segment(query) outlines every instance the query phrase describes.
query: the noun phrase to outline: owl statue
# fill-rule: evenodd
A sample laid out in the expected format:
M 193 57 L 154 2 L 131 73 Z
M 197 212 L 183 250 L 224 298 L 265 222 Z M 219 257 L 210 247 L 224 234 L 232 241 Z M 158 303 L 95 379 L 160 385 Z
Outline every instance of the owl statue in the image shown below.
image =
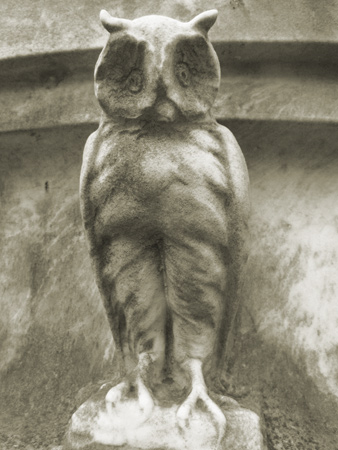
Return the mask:
M 106 396 L 107 408 L 114 408 L 114 404 L 134 392 L 140 409 L 145 418 L 149 418 L 157 401 L 156 386 L 175 383 L 175 374 L 182 373 L 188 381 L 188 388 L 177 409 L 177 423 L 180 428 L 186 427 L 193 412 L 202 402 L 217 427 L 220 443 L 225 431 L 225 417 L 212 392 L 221 376 L 229 344 L 229 337 L 238 307 L 237 293 L 238 277 L 244 252 L 243 246 L 249 208 L 247 168 L 239 146 L 230 131 L 216 122 L 210 111 L 216 96 L 220 80 L 220 68 L 217 56 L 208 38 L 208 32 L 217 17 L 217 10 L 203 12 L 187 23 L 156 15 L 130 20 L 114 18 L 103 10 L 100 17 L 103 25 L 110 35 L 95 67 L 95 93 L 102 110 L 99 128 L 88 138 L 84 152 L 80 186 L 82 214 L 97 282 L 107 313 L 115 344 L 123 369 L 121 382 L 111 389 Z

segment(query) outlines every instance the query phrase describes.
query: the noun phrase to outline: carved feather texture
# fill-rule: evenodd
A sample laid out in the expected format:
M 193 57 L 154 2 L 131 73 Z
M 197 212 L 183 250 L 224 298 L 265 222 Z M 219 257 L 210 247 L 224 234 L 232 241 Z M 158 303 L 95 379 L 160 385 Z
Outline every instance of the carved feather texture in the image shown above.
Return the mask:
M 219 62 L 207 36 L 201 30 L 207 31 L 216 19 L 216 12 L 209 12 L 187 24 L 167 18 L 141 18 L 126 24 L 103 15 L 104 25 L 113 31 L 97 63 L 95 74 L 96 95 L 104 112 L 99 129 L 88 139 L 85 150 L 81 178 L 81 207 L 98 285 L 104 301 L 117 347 L 129 365 L 137 364 L 138 355 L 145 352 L 154 353 L 161 370 L 168 361 L 168 355 L 179 364 L 192 357 L 205 362 L 213 358 L 220 361 L 226 347 L 227 337 L 237 310 L 237 275 L 243 252 L 242 238 L 248 212 L 248 177 L 245 162 L 237 142 L 227 129 L 216 123 L 209 112 L 217 92 L 220 76 Z

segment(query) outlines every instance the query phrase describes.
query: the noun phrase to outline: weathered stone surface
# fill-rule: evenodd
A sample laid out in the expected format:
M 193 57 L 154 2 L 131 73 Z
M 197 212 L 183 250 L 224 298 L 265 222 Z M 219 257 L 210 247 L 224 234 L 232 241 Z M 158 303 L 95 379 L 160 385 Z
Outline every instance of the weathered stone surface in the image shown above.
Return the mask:
M 220 9 L 220 20 L 211 33 L 211 38 L 215 41 L 253 41 L 274 41 L 337 42 L 338 38 L 338 7 L 336 2 L 301 1 L 285 0 L 274 2 L 267 0 L 216 0 L 211 4 L 206 0 L 174 0 L 167 2 L 156 0 L 141 2 L 118 0 L 113 2 L 105 0 L 74 0 L 70 10 L 66 2 L 38 1 L 25 0 L 19 3 L 13 0 L 5 0 L 0 4 L 0 39 L 2 43 L 1 57 L 10 57 L 27 54 L 102 46 L 105 41 L 105 34 L 97 20 L 100 9 L 106 8 L 112 15 L 131 19 L 155 13 L 184 20 L 188 20 L 199 12 L 211 8 Z M 24 27 L 25 33 L 17 33 L 18 27 Z
M 217 18 L 217 9 L 201 13 L 187 22 L 156 15 L 141 17 L 134 20 L 115 18 L 102 10 L 100 16 L 102 24 L 110 34 L 95 67 L 95 94 L 102 110 L 99 127 L 88 139 L 85 146 L 80 181 L 81 210 L 97 284 L 105 307 L 116 347 L 116 360 L 121 362 L 122 382 L 109 390 L 106 396 L 107 408 L 116 407 L 117 429 L 112 431 L 114 446 L 124 444 L 144 448 L 150 439 L 154 448 L 158 448 L 167 435 L 169 440 L 163 446 L 175 449 L 220 448 L 225 431 L 225 416 L 209 392 L 214 388 L 220 393 L 225 366 L 230 358 L 233 327 L 238 309 L 238 285 L 245 254 L 245 244 L 249 211 L 249 183 L 247 169 L 241 150 L 230 131 L 217 123 L 210 111 L 218 91 L 220 75 L 219 61 L 207 34 Z M 202 414 L 192 430 L 199 403 L 208 411 L 216 428 L 214 436 L 207 435 L 210 427 Z M 184 393 L 177 403 L 172 395 L 175 386 Z M 173 431 L 166 433 L 177 421 L 184 438 Z M 130 392 L 136 392 L 137 401 L 127 402 Z M 167 405 L 157 405 L 158 399 L 166 399 Z M 145 427 L 136 425 L 148 418 Z M 128 438 L 129 434 L 136 435 L 134 442 Z
M 263 378 L 267 398 L 263 413 L 268 417 L 269 448 L 336 449 L 337 369 L 335 323 L 337 319 L 334 251 L 337 247 L 337 235 L 326 227 L 336 222 L 337 126 L 322 123 L 336 120 L 335 73 L 328 71 L 316 78 L 311 68 L 303 67 L 307 75 L 296 67 L 288 72 L 270 71 L 255 63 L 262 60 L 284 62 L 303 60 L 323 63 L 336 61 L 334 42 L 327 44 L 322 38 L 331 35 L 332 20 L 323 21 L 319 35 L 313 25 L 320 22 L 320 13 L 329 14 L 329 5 L 311 2 L 305 5 L 312 17 L 306 12 L 299 14 L 300 2 L 271 19 L 271 8 L 283 8 L 283 2 L 272 5 L 270 1 L 256 24 L 270 23 L 273 39 L 281 37 L 274 31 L 284 29 L 286 40 L 291 26 L 296 20 L 298 37 L 308 28 L 311 43 L 281 42 L 252 43 L 238 42 L 227 50 L 233 60 L 245 62 L 239 73 L 244 76 L 232 76 L 221 87 L 217 116 L 229 119 L 228 125 L 239 141 L 247 159 L 252 182 L 253 220 L 253 244 L 246 277 L 244 299 L 249 299 L 251 306 L 243 332 L 263 339 L 250 351 L 254 356 L 269 344 L 271 352 L 261 355 L 259 373 L 252 374 L 253 359 L 246 362 L 251 381 Z M 93 379 L 102 378 L 102 356 L 111 354 L 109 331 L 87 257 L 78 208 L 78 172 L 83 144 L 88 133 L 95 126 L 69 127 L 64 124 L 97 120 L 93 94 L 87 95 L 90 83 L 80 77 L 72 83 L 59 77 L 58 54 L 54 66 L 45 71 L 41 59 L 28 75 L 13 71 L 12 86 L 2 84 L 2 130 L 54 126 L 59 128 L 1 134 L 0 190 L 1 198 L 1 296 L 2 321 L 0 325 L 1 381 L 0 419 L 1 445 L 10 450 L 18 445 L 17 435 L 23 438 L 20 447 L 48 448 L 51 441 L 60 439 L 74 404 L 74 392 Z M 82 14 L 83 2 L 75 23 L 73 11 L 54 5 L 57 11 L 49 10 L 47 2 L 17 2 L 3 1 L 0 32 L 7 34 L 1 43 L 4 56 L 103 44 L 104 34 L 95 17 L 102 6 L 114 12 L 104 0 L 92 14 L 94 26 Z M 250 28 L 238 26 L 242 6 L 232 9 L 229 2 L 224 2 L 227 11 L 221 12 L 222 21 L 227 20 L 230 39 L 236 26 L 239 33 L 251 33 Z M 232 122 L 233 117 L 274 120 L 265 122 Z M 294 118 L 298 120 L 314 120 L 312 125 L 276 121 Z M 292 218 L 291 228 L 270 219 Z M 300 218 L 307 216 L 307 232 L 302 234 Z M 22 81 L 29 82 L 35 76 L 33 89 L 25 90 Z M 44 201 L 46 180 L 50 180 L 48 201 Z M 251 21 L 250 7 L 255 2 L 246 3 L 247 20 Z M 299 294 L 303 285 L 308 285 L 309 296 Z M 97 33 L 103 33 L 98 42 L 91 38 Z M 280 404 L 276 399 L 278 390 L 284 400 Z M 16 436 L 5 444 L 5 434 Z M 293 265 L 294 253 L 299 249 L 300 255 Z M 26 27 L 18 32 L 17 20 Z M 261 248 L 259 239 L 263 232 L 265 238 Z M 305 280 L 308 268 L 313 276 Z M 185 9 L 186 19 L 191 18 L 190 12 Z M 79 280 L 75 274 L 83 272 Z M 302 29 L 302 16 L 306 22 Z
M 142 422 L 137 401 L 133 398 L 117 404 L 113 414 L 108 413 L 105 402 L 105 396 L 111 385 L 103 386 L 100 391 L 85 402 L 72 416 L 64 444 L 64 450 L 111 450 L 115 449 L 136 450 L 142 449 L 171 450 L 214 450 L 217 438 L 217 432 L 209 414 L 203 409 L 195 410 L 190 420 L 189 428 L 181 431 L 177 424 L 176 413 L 179 405 L 175 404 L 170 407 L 162 407 L 156 406 L 152 415 L 146 422 Z M 224 398 L 222 409 L 227 420 L 226 433 L 220 448 L 226 450 L 266 450 L 259 416 L 250 410 L 243 408 L 235 401 L 229 398 Z

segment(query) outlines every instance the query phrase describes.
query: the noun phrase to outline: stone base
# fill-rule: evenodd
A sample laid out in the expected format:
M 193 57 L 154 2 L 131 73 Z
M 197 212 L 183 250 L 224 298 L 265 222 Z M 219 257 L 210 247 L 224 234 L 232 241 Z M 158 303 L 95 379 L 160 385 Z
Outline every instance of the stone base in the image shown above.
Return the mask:
M 148 449 L 157 450 L 216 450 L 217 432 L 209 414 L 203 407 L 195 409 L 186 430 L 182 431 L 177 425 L 176 414 L 179 405 L 175 404 L 169 407 L 155 406 L 150 418 L 145 421 L 140 410 L 136 399 L 132 398 L 122 401 L 115 406 L 113 412 L 109 414 L 106 409 L 105 396 L 111 386 L 104 385 L 99 392 L 86 401 L 73 415 L 64 441 L 64 450 L 111 450 L 115 449 L 134 450 Z M 234 400 L 225 398 L 222 408 L 226 418 L 226 432 L 220 450 L 266 450 L 259 417 L 256 413 L 242 407 Z

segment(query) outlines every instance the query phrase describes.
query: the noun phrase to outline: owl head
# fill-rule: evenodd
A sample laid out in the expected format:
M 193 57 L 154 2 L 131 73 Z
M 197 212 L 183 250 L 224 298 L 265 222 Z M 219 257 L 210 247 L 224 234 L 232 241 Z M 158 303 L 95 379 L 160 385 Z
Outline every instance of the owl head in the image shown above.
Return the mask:
M 193 120 L 203 117 L 209 110 L 213 104 L 219 87 L 220 69 L 218 58 L 208 38 L 208 31 L 217 19 L 217 10 L 211 10 L 200 14 L 189 22 L 183 22 L 166 17 L 153 15 L 131 20 L 114 18 L 105 11 L 101 11 L 100 18 L 103 25 L 110 34 L 108 41 L 101 53 L 95 68 L 95 94 L 105 114 L 111 118 L 146 119 L 171 122 L 184 119 Z

